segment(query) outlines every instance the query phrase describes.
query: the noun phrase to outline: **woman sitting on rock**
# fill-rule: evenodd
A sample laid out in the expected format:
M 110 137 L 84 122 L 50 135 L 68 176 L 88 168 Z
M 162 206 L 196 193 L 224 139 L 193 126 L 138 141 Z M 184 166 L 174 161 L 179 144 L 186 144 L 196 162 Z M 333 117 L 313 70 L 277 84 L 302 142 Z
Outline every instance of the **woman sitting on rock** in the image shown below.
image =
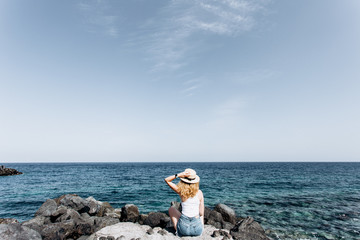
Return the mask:
M 181 197 L 182 214 L 174 207 L 169 207 L 169 214 L 174 226 L 175 230 L 178 236 L 200 236 L 203 230 L 204 220 L 204 199 L 203 194 L 201 190 L 199 190 L 199 184 L 200 178 L 193 169 L 186 169 L 184 172 L 167 177 L 165 181 L 170 187 L 172 189 Z M 171 182 L 176 178 L 180 178 L 180 181 L 177 185 Z

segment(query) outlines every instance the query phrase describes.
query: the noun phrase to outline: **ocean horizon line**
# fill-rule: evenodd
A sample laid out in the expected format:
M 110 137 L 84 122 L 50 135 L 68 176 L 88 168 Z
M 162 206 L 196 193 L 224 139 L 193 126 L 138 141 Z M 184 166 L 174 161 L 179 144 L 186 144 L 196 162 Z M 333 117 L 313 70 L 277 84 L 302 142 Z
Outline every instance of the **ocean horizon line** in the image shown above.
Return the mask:
M 7 164 L 60 164 L 65 163 L 63 164 L 69 163 L 80 164 L 97 163 L 101 164 L 112 163 L 130 163 L 128 164 L 135 163 L 172 163 L 170 164 L 177 163 L 360 163 L 360 160 L 356 161 L 337 161 L 319 160 L 317 161 L 53 161 L 55 162 L 49 161 L 31 161 L 27 162 L 23 161 L 5 162 L 0 162 L 0 165 Z

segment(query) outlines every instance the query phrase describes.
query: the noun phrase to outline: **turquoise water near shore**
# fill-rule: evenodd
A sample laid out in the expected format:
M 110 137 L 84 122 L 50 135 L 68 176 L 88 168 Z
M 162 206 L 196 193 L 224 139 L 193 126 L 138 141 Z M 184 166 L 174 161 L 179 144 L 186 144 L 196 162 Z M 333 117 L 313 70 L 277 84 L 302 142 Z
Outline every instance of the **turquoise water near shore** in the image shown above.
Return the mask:
M 92 196 L 101 201 L 107 201 L 116 208 L 121 207 L 127 203 L 132 203 L 137 205 L 142 213 L 153 211 L 165 211 L 169 206 L 170 202 L 179 199 L 167 186 L 163 180 L 166 176 L 180 172 L 189 167 L 195 169 L 201 177 L 201 182 L 200 186 L 204 193 L 206 205 L 212 207 L 219 202 L 224 203 L 234 208 L 237 214 L 241 216 L 252 216 L 266 229 L 272 229 L 272 236 L 276 239 L 360 239 L 360 163 L 239 163 L 219 162 L 217 163 L 16 163 L 6 164 L 7 167 L 14 168 L 24 173 L 23 175 L 0 177 L 0 218 L 12 217 L 22 221 L 30 219 L 45 200 L 49 198 L 55 198 L 68 193 L 75 193 L 83 197 Z

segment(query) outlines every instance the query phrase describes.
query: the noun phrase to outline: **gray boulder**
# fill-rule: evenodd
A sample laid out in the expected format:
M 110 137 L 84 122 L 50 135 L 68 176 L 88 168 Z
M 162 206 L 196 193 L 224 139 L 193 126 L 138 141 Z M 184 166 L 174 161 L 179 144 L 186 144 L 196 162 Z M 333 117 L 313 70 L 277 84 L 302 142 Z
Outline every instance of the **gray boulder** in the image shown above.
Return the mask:
M 58 218 L 63 215 L 67 213 L 68 209 L 67 207 L 61 205 L 55 210 L 57 211 L 53 212 L 50 218 L 51 218 L 51 222 L 55 222 L 57 218 Z
M 79 213 L 76 211 L 72 209 L 66 209 L 66 212 L 64 213 L 59 216 L 58 217 L 55 221 L 56 222 L 64 222 L 68 220 L 75 220 L 73 221 L 77 222 L 81 221 L 81 217 Z
M 236 215 L 234 210 L 228 206 L 220 203 L 215 206 L 214 210 L 220 213 L 221 214 L 224 221 L 229 222 L 233 224 L 237 223 L 236 222 Z
M 42 216 L 38 216 L 34 218 L 29 220 L 22 223 L 22 226 L 24 226 L 34 230 L 40 233 L 43 228 L 44 225 L 51 223 L 50 220 L 50 218 Z
M 104 216 L 105 217 L 109 217 L 116 218 L 120 219 L 121 217 L 121 210 L 122 212 L 121 208 L 111 209 L 108 208 L 107 212 L 106 210 Z
M 206 207 L 204 209 L 204 221 L 206 224 L 209 218 L 210 214 L 212 211 L 210 208 Z
M 85 212 L 92 216 L 96 215 L 100 210 L 101 208 L 101 203 L 93 198 L 94 197 L 87 197 L 85 201 Z
M 222 229 L 231 230 L 233 228 L 234 228 L 235 225 L 231 223 L 224 221 L 222 223 Z
M 45 201 L 37 211 L 35 214 L 35 217 L 40 216 L 48 217 L 52 216 L 52 215 L 57 209 L 57 204 L 54 199 L 49 199 Z
M 140 214 L 138 219 L 138 223 L 142 225 L 144 224 L 144 222 L 148 216 L 148 214 Z
M 207 222 L 206 223 L 210 225 L 212 225 L 218 229 L 221 229 L 222 227 L 223 220 L 222 215 L 218 212 L 213 210 L 209 213 L 208 214 Z
M 120 217 L 122 216 L 114 212 L 107 212 L 107 214 L 106 212 L 104 216 L 110 217 L 118 219 L 122 218 Z
M 12 223 L 8 224 L 0 224 L 0 239 L 9 240 L 41 240 L 42 238 L 40 234 L 36 231 L 27 227 L 20 225 L 22 224 L 16 223 Z
M 87 213 L 82 213 L 81 216 L 81 218 L 86 219 L 90 218 L 90 215 Z
M 97 216 L 101 217 L 106 216 L 107 213 L 111 213 L 115 211 L 115 209 L 107 202 L 101 202 L 100 205 L 99 210 L 96 214 L 96 216 Z
M 121 221 L 124 222 L 137 222 L 138 220 L 139 215 L 139 211 L 137 206 L 133 204 L 126 204 L 121 210 Z
M 54 223 L 48 224 L 43 226 L 40 233 L 43 240 L 61 240 L 69 238 L 73 236 L 76 231 L 75 229 L 76 225 L 73 220 L 70 220 L 70 221 Z
M 73 209 L 81 213 L 86 211 L 87 210 L 86 205 L 86 201 L 77 195 L 75 194 L 67 194 L 65 195 L 64 195 L 55 200 L 58 204 L 59 205 L 65 206 L 65 207 Z
M 74 236 L 79 237 L 85 235 L 91 235 L 95 230 L 95 226 L 88 222 L 82 221 L 77 223 L 76 222 L 75 231 L 73 233 Z
M 144 223 L 144 225 L 148 225 L 153 228 L 156 227 L 158 227 L 165 228 L 170 221 L 170 217 L 164 213 L 158 212 L 151 212 L 145 220 Z
M 236 224 L 230 231 L 230 233 L 235 240 L 249 239 L 254 240 L 269 240 L 269 239 L 266 235 L 264 230 L 259 223 L 257 223 L 252 217 L 248 217 L 237 223 Z

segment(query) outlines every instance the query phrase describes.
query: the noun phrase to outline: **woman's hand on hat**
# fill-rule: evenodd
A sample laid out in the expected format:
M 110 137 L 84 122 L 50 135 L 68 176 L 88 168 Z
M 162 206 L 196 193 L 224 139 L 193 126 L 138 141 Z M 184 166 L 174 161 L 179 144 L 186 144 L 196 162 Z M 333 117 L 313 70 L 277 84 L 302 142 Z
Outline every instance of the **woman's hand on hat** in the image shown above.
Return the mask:
M 177 175 L 177 176 L 183 178 L 189 177 L 190 175 L 190 173 L 188 172 L 182 172 Z

